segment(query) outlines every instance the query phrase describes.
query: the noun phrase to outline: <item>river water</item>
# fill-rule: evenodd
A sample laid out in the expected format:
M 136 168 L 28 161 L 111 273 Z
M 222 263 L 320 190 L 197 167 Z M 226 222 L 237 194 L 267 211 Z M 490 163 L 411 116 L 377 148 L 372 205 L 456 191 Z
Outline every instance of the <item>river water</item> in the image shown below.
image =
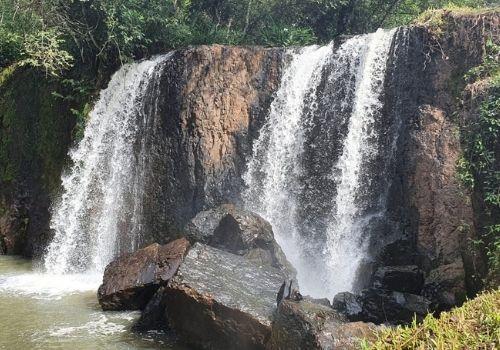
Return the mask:
M 36 273 L 30 261 L 13 256 L 0 256 L 0 349 L 13 350 L 44 349 L 71 349 L 75 350 L 118 349 L 160 349 L 183 350 L 164 334 L 158 333 L 136 334 L 130 330 L 135 319 L 140 316 L 138 312 L 103 312 L 99 307 L 96 296 L 97 279 L 88 276 L 83 280 L 77 276 L 66 275 L 62 277 Z

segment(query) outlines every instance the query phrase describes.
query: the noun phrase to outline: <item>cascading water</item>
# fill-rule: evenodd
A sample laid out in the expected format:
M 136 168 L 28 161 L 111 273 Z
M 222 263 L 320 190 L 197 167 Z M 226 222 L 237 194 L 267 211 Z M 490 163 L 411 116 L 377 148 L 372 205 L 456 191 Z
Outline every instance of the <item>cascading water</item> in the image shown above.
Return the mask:
M 158 95 L 161 66 L 169 56 L 165 55 L 154 59 L 125 65 L 113 76 L 107 88 L 101 92 L 100 98 L 91 113 L 83 138 L 76 148 L 70 152 L 72 166 L 68 173 L 62 177 L 62 196 L 52 210 L 51 228 L 54 233 L 54 237 L 47 250 L 44 261 L 45 271 L 56 274 L 82 272 L 102 273 L 107 263 L 118 254 L 136 249 L 139 242 L 142 229 L 142 201 L 144 189 L 144 179 L 151 161 L 148 157 L 148 151 L 151 143 L 148 139 Z
M 380 96 L 384 88 L 384 82 L 387 60 L 394 31 L 386 32 L 380 30 L 372 35 L 368 35 L 365 40 L 366 48 L 356 73 L 356 86 L 352 113 L 349 120 L 348 132 L 344 141 L 342 154 L 335 165 L 334 174 L 336 174 L 337 192 L 334 200 L 335 204 L 332 213 L 332 218 L 327 229 L 327 264 L 331 274 L 328 283 L 334 286 L 335 291 L 353 291 L 357 271 L 367 254 L 367 245 L 369 241 L 363 233 L 372 216 L 383 215 L 385 207 L 383 201 L 367 214 L 363 200 L 363 191 L 370 186 L 369 181 L 362 181 L 365 166 L 375 159 L 378 153 L 378 140 L 380 136 L 375 125 L 376 118 L 380 118 L 382 105 Z
M 377 125 L 383 105 L 382 100 L 386 67 L 394 31 L 379 30 L 375 33 L 350 38 L 334 51 L 332 45 L 321 47 L 308 47 L 296 52 L 290 52 L 291 60 L 285 69 L 280 87 L 272 104 L 268 119 L 255 143 L 244 179 L 247 187 L 243 195 L 245 205 L 271 221 L 278 241 L 297 270 L 301 290 L 310 295 L 320 297 L 331 297 L 338 292 L 355 290 L 360 268 L 367 257 L 367 247 L 369 243 L 368 227 L 374 218 L 383 216 L 385 207 L 383 196 L 387 193 L 375 179 L 380 160 L 381 133 Z M 395 133 L 384 133 L 384 137 L 393 138 Z M 390 161 L 383 158 L 382 163 Z
M 268 120 L 261 131 L 260 136 L 254 146 L 254 155 L 248 165 L 248 170 L 244 177 L 248 190 L 243 194 L 247 207 L 269 220 L 273 227 L 279 244 L 298 271 L 299 276 L 307 276 L 307 269 L 306 262 L 302 260 L 301 240 L 300 234 L 295 223 L 298 209 L 294 191 L 300 186 L 298 180 L 300 169 L 298 162 L 298 156 L 302 153 L 303 135 L 301 127 L 302 119 L 302 112 L 307 104 L 313 103 L 315 92 L 322 75 L 322 69 L 331 55 L 333 46 L 329 45 L 324 47 L 310 46 L 292 54 L 292 59 L 282 78 L 281 85 L 271 106 Z

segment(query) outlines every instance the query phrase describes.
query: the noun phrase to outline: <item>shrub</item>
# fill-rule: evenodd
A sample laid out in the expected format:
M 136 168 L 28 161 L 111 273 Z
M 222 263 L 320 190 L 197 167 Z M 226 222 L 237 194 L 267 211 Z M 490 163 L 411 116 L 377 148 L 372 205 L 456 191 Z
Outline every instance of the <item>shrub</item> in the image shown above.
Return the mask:
M 69 53 L 61 48 L 61 46 L 64 42 L 60 34 L 54 30 L 45 30 L 28 35 L 25 40 L 23 47 L 23 51 L 25 58 L 21 61 L 21 65 L 29 65 L 36 68 L 40 68 L 44 70 L 46 74 L 56 76 L 60 75 L 61 72 L 71 67 L 72 66 L 73 58 Z

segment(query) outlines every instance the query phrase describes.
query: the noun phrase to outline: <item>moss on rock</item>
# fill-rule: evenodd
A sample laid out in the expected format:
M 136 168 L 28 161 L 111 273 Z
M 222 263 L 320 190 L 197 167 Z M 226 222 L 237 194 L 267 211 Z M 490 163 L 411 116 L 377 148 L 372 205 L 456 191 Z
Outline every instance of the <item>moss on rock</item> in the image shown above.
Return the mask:
M 0 72 L 0 131 L 0 239 L 4 247 L 3 251 L 9 253 L 31 255 L 33 251 L 33 245 L 27 241 L 47 234 L 48 222 L 49 199 L 59 187 L 60 176 L 71 140 L 72 131 L 75 125 L 75 117 L 70 108 L 79 108 L 80 102 L 59 98 L 68 93 L 62 84 L 34 70 L 21 67 L 9 67 Z

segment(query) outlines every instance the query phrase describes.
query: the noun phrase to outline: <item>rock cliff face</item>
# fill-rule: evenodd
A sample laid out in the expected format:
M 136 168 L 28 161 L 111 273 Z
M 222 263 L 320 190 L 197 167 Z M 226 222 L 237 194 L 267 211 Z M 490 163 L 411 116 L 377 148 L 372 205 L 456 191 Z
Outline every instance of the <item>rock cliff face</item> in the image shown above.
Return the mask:
M 69 92 L 60 84 L 47 78 L 44 74 L 35 72 L 21 67 L 16 69 L 7 68 L 0 73 L 0 253 L 31 255 L 35 252 L 39 252 L 47 238 L 49 210 L 52 196 L 60 187 L 60 176 L 71 140 L 76 120 L 71 108 L 78 108 L 78 103 L 58 97 L 54 93 L 63 96 Z
M 461 153 L 454 115 L 458 107 L 454 96 L 463 88 L 460 81 L 466 71 L 481 62 L 486 34 L 498 39 L 499 15 L 455 17 L 446 13 L 445 26 L 438 31 L 427 26 L 400 29 L 392 47 L 385 89 L 385 117 L 391 119 L 400 116 L 402 121 L 393 172 L 394 180 L 390 188 L 388 216 L 401 233 L 373 243 L 373 249 L 382 252 L 374 267 L 378 274 L 395 267 L 416 266 L 417 275 L 423 274 L 424 281 L 418 292 L 428 297 L 441 308 L 458 303 L 475 290 L 476 281 L 472 278 L 481 268 L 481 263 L 468 245 L 468 240 L 475 237 L 476 227 L 481 224 L 469 193 L 461 187 L 456 176 L 456 163 Z M 144 207 L 149 234 L 144 244 L 155 241 L 162 243 L 179 234 L 186 223 L 198 213 L 224 203 L 239 203 L 243 184 L 242 177 L 252 144 L 264 121 L 274 94 L 280 82 L 283 49 L 228 47 L 214 45 L 190 48 L 174 52 L 162 75 L 158 109 L 155 116 L 152 175 L 147 180 Z M 30 255 L 41 250 L 47 240 L 50 198 L 56 192 L 75 121 L 70 116 L 71 105 L 48 95 L 50 84 L 37 86 L 35 82 L 44 79 L 27 72 L 0 85 L 1 176 L 0 181 L 0 251 Z
M 241 187 L 241 174 L 245 165 L 245 156 L 251 148 L 252 140 L 263 122 L 274 91 L 279 83 L 282 49 L 226 47 L 216 45 L 190 48 L 174 52 L 171 61 L 162 74 L 160 103 L 154 119 L 153 175 L 147 181 L 148 198 L 144 202 L 145 212 L 150 232 L 145 242 L 164 242 L 178 233 L 184 224 L 201 210 L 223 203 L 237 201 Z M 75 120 L 69 108 L 77 108 L 65 100 L 54 97 L 51 92 L 62 93 L 60 87 L 38 74 L 22 71 L 7 79 L 0 87 L 0 134 L 2 138 L 0 164 L 0 252 L 10 254 L 41 255 L 49 237 L 49 209 L 51 200 L 58 191 L 61 172 L 66 160 Z
M 441 27 L 418 26 L 399 32 L 397 42 L 406 44 L 393 48 L 396 53 L 391 63 L 391 74 L 386 87 L 386 104 L 393 107 L 387 114 L 400 114 L 404 116 L 400 133 L 394 181 L 391 189 L 389 214 L 398 222 L 403 240 L 386 250 L 384 254 L 390 261 L 381 261 L 381 265 L 409 265 L 418 264 L 425 272 L 424 294 L 434 302 L 438 308 L 445 308 L 463 301 L 467 293 L 474 293 L 480 285 L 473 277 L 481 274 L 482 263 L 469 241 L 475 238 L 478 224 L 470 193 L 460 184 L 457 174 L 457 162 L 461 153 L 460 136 L 455 115 L 459 110 L 458 97 L 464 86 L 463 77 L 466 72 L 480 63 L 483 56 L 486 36 L 498 41 L 499 15 L 466 15 L 458 16 L 444 12 Z
M 183 227 L 185 223 L 199 212 L 221 204 L 238 201 L 241 188 L 246 156 L 251 150 L 251 144 L 264 120 L 274 92 L 279 83 L 282 49 L 247 48 L 215 46 L 202 46 L 175 52 L 163 73 L 158 120 L 159 129 L 156 136 L 154 174 L 146 203 L 146 222 L 153 222 L 150 239 L 154 241 L 165 241 L 165 236 L 174 235 Z

